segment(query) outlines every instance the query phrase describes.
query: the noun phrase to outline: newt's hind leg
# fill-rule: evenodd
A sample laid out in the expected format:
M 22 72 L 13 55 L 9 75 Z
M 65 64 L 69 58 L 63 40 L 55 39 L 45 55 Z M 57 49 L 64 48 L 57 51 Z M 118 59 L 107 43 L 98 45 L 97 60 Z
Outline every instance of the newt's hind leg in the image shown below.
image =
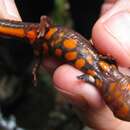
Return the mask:
M 32 71 L 33 85 L 36 86 L 37 86 L 38 82 L 38 72 L 43 59 L 43 55 L 41 50 L 41 54 L 39 51 L 39 55 L 35 57 L 35 63 L 33 65 Z
M 38 75 L 38 71 L 41 63 L 40 60 L 36 60 L 36 61 L 33 66 L 32 70 L 33 84 L 35 86 L 37 86 L 37 84 L 38 78 L 37 80 Z
M 95 82 L 95 78 L 89 74 L 83 74 L 79 76 L 76 77 L 81 80 L 82 80 L 87 83 L 93 84 L 94 86 Z
M 79 80 L 83 80 L 84 82 L 89 83 L 100 88 L 103 84 L 101 77 L 96 75 L 87 74 L 83 74 L 77 77 Z

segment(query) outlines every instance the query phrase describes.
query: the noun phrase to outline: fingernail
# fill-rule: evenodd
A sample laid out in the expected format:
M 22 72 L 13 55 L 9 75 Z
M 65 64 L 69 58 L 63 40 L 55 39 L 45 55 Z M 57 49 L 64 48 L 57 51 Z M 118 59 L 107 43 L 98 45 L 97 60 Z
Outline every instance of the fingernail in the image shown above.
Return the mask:
M 0 0 L 0 6 L 1 4 L 0 10 L 2 11 L 4 19 L 5 18 L 18 20 L 21 20 L 21 18 L 17 10 L 17 8 L 15 4 L 14 0 Z
M 100 14 L 102 15 L 106 13 L 106 12 L 112 8 L 113 4 L 114 3 L 106 3 L 102 5 L 101 9 L 101 13 Z
M 104 21 L 103 22 L 104 27 L 107 32 L 113 37 L 122 48 L 123 50 L 124 48 L 124 52 L 126 52 L 129 57 L 130 55 L 130 50 L 129 52 L 130 48 L 130 13 L 126 12 L 128 11 L 122 11 L 124 12 L 120 12 L 116 14 L 115 14 Z

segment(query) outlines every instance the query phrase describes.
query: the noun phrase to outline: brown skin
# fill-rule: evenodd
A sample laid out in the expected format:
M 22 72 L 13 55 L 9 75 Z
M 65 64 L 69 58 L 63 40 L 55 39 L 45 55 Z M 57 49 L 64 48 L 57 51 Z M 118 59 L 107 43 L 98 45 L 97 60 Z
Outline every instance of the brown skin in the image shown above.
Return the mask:
M 112 112 L 110 110 L 104 103 L 100 95 L 96 89 L 92 86 L 85 83 L 79 83 L 76 77 L 76 76 L 81 74 L 81 72 L 71 66 L 67 65 L 61 65 L 55 72 L 53 78 L 58 90 L 72 103 L 73 103 L 79 115 L 83 120 L 85 123 L 94 128 L 97 130 L 126 130 L 130 129 L 130 123 L 119 120 L 113 116 Z M 102 21 L 112 15 L 123 10 L 129 11 L 130 5 L 130 1 L 128 0 L 118 2 L 115 7 L 109 10 L 112 6 L 113 3 L 114 5 L 115 0 L 107 0 L 107 1 L 102 8 L 102 14 L 107 11 L 105 10 L 109 11 L 99 19 L 96 23 L 93 29 L 92 38 L 96 47 L 100 50 L 105 53 L 108 53 L 115 57 L 118 63 L 124 66 L 130 66 L 129 53 L 129 51 L 125 50 L 126 45 L 129 50 L 130 48 L 127 44 L 129 42 L 122 42 L 122 38 L 121 40 L 114 37 L 107 31 L 104 28 Z M 8 11 L 6 10 L 5 10 L 4 6 L 0 6 L 0 18 L 5 18 L 17 20 L 21 20 L 17 11 L 15 4 L 12 0 L 7 0 L 14 6 L 8 6 Z M 56 67 L 59 63 L 53 59 L 49 58 L 51 59 L 45 59 L 43 62 L 43 66 L 44 66 L 51 72 L 53 72 Z M 106 22 L 109 24 L 113 23 L 113 19 L 109 19 L 109 22 Z M 0 5 L 2 5 L 5 1 L 6 0 L 0 0 Z M 11 9 L 13 14 L 14 15 L 11 15 L 6 12 L 10 12 Z M 129 36 L 128 32 L 125 37 Z M 103 12 L 103 8 L 106 8 Z M 109 4 L 111 6 L 108 6 L 108 2 Z M 125 6 L 121 6 L 119 5 L 124 5 Z M 87 117 L 91 117 L 92 118 L 87 118 Z

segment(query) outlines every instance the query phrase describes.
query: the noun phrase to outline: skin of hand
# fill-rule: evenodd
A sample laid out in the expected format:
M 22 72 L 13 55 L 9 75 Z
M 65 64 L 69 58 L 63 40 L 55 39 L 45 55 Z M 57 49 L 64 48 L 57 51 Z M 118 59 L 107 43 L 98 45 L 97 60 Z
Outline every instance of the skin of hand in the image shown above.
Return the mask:
M 92 127 L 96 130 L 126 130 L 130 129 L 130 123 L 128 122 L 122 121 L 114 117 L 112 112 L 111 111 L 105 104 L 100 95 L 94 86 L 81 82 L 79 83 L 76 77 L 82 74 L 81 72 L 69 65 L 60 65 L 62 66 L 58 67 L 54 73 L 53 78 L 57 90 L 66 97 L 66 98 L 75 108 L 77 113 L 81 118 L 84 122 L 86 124 Z M 130 1 L 128 0 L 106 0 L 103 5 L 102 7 L 101 14 L 102 15 L 99 19 L 95 24 L 93 28 L 92 35 L 92 39 L 94 43 L 94 46 L 99 49 L 102 53 L 109 54 L 110 54 L 116 59 L 119 64 L 126 67 L 130 67 L 130 62 L 129 57 L 130 53 L 129 48 L 130 50 L 130 36 L 129 38 L 130 31 L 129 26 L 130 28 Z M 14 0 L 0 0 L 0 18 L 4 18 L 16 20 L 22 21 L 16 7 L 15 4 Z M 47 68 L 52 73 L 59 63 L 53 59 L 51 58 L 49 59 L 45 59 L 43 62 L 43 66 Z M 52 69 L 52 65 L 53 63 L 53 67 Z

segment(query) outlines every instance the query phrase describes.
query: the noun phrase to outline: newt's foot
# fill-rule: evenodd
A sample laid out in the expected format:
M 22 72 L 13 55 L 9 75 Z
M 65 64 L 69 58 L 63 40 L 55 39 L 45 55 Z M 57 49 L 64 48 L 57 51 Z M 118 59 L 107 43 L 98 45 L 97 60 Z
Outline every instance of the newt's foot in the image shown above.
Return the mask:
M 77 78 L 84 81 L 85 82 L 93 84 L 95 83 L 95 80 L 93 76 L 85 74 L 78 76 L 77 77 Z

